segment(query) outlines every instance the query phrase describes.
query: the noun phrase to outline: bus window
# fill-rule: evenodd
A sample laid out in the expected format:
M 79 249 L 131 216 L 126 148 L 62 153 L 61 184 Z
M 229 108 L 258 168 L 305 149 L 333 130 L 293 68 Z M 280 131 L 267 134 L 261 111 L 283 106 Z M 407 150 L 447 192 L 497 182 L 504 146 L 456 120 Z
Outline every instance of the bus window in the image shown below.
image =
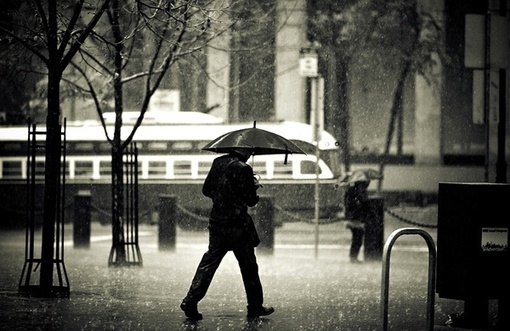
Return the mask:
M 94 146 L 93 143 L 89 142 L 77 142 L 79 143 L 75 143 L 74 147 L 76 152 L 81 151 L 89 151 L 89 152 L 94 150 Z
M 1 170 L 2 168 L 2 178 L 7 179 L 22 178 L 22 161 L 4 161 L 3 160 Z
M 71 171 L 75 172 L 74 171 L 74 168 L 70 168 L 73 167 L 74 167 L 74 165 L 72 161 L 66 160 L 65 165 L 65 174 L 66 178 L 71 178 Z
M 103 177 L 107 177 L 111 176 L 111 161 L 100 161 L 99 164 L 99 174 L 101 178 Z
M 26 143 L 12 142 L 5 142 L 0 145 L 0 151 L 4 152 L 7 154 L 14 152 L 17 154 L 21 152 L 22 151 L 26 151 Z
M 286 165 L 282 162 L 275 162 L 274 165 L 274 178 L 292 178 L 292 161 L 291 162 L 290 159 Z
M 138 160 L 137 171 L 138 169 L 138 176 L 139 178 L 143 178 L 143 162 L 140 160 Z
M 86 177 L 91 178 L 93 174 L 93 162 L 91 161 L 75 161 L 75 165 L 74 174 L 76 178 L 81 177 Z
M 262 178 L 266 178 L 267 176 L 266 162 L 264 161 L 256 161 L 254 162 L 253 163 L 253 170 L 254 174 L 256 174 L 262 177 Z
M 166 176 L 166 161 L 149 161 L 148 164 L 148 174 L 149 178 L 165 178 Z M 141 169 L 141 167 L 138 168 Z
M 301 161 L 301 174 L 306 175 L 315 175 L 315 166 L 316 162 L 308 160 L 305 160 Z M 319 172 L 320 174 L 322 170 L 319 167 Z
M 172 144 L 171 149 L 174 150 L 188 151 L 188 150 L 192 149 L 193 145 L 192 142 L 180 141 L 182 142 L 176 142 Z
M 198 164 L 198 177 L 201 178 L 205 178 L 209 172 L 210 169 L 212 164 L 210 163 L 212 162 L 204 161 L 199 161 Z
M 174 164 L 174 173 L 175 177 L 180 178 L 186 177 L 187 178 L 191 177 L 192 174 L 191 169 L 191 161 L 175 161 Z
M 35 177 L 38 178 L 44 178 L 45 172 L 45 162 L 43 161 L 36 161 L 35 164 Z
M 206 146 L 209 142 L 210 141 L 200 141 L 196 143 L 196 149 L 198 150 L 202 150 L 202 148 Z
M 102 151 L 110 151 L 112 147 L 110 143 L 106 142 L 101 142 L 97 145 L 99 146 L 99 150 Z
M 148 145 L 148 149 L 152 151 L 166 151 L 167 149 L 167 143 L 165 142 L 150 142 Z
M 326 151 L 322 151 L 321 153 L 321 157 L 324 161 L 329 169 L 332 173 L 332 176 L 335 178 L 341 176 L 344 172 L 342 168 L 341 159 L 340 155 L 338 150 L 328 150 Z

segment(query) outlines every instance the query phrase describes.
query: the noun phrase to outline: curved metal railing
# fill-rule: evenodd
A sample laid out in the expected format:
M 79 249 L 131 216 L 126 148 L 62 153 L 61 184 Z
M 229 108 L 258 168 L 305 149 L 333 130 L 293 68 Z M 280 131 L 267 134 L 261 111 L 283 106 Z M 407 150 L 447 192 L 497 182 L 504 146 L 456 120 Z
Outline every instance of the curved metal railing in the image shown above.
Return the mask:
M 389 296 L 389 283 L 391 250 L 396 240 L 403 235 L 420 235 L 426 241 L 429 251 L 429 259 L 428 282 L 427 299 L 426 330 L 433 331 L 435 295 L 435 269 L 437 256 L 435 243 L 429 233 L 421 229 L 413 228 L 402 228 L 394 231 L 388 238 L 384 246 L 382 266 L 381 304 L 381 315 L 383 327 L 383 331 L 388 330 L 388 318 Z

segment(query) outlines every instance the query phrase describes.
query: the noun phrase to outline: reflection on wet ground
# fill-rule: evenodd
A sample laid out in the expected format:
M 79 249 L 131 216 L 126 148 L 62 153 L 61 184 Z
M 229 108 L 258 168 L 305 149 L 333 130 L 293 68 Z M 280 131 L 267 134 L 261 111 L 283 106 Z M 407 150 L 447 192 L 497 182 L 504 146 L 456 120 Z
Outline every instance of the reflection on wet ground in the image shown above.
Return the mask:
M 1 329 L 62 330 L 336 330 L 380 330 L 381 261 L 350 265 L 348 258 L 350 233 L 341 222 L 320 226 L 318 250 L 314 245 L 315 225 L 307 223 L 286 223 L 276 230 L 273 254 L 258 253 L 260 273 L 265 295 L 265 303 L 276 308 L 274 315 L 248 322 L 246 318 L 246 300 L 239 270 L 233 254 L 228 254 L 217 272 L 206 297 L 198 306 L 205 319 L 198 322 L 187 321 L 179 305 L 189 286 L 196 267 L 207 246 L 207 233 L 200 231 L 185 231 L 178 229 L 176 248 L 170 251 L 159 250 L 157 226 L 142 225 L 140 229 L 140 245 L 144 266 L 125 268 L 108 267 L 108 257 L 111 246 L 111 228 L 93 223 L 90 248 L 74 248 L 72 242 L 72 225 L 66 227 L 65 263 L 70 282 L 71 297 L 57 299 L 29 298 L 18 295 L 17 288 L 24 260 L 24 231 L 0 231 L 0 313 Z M 407 238 L 396 245 L 392 258 L 389 319 L 390 329 L 407 330 L 425 330 L 428 259 L 425 243 L 419 238 L 413 239 Z M 462 312 L 463 302 L 436 298 L 435 325 L 444 325 L 448 314 Z M 385 225 L 386 238 L 396 228 L 409 226 L 387 218 Z M 435 229 L 424 229 L 430 232 L 435 240 Z

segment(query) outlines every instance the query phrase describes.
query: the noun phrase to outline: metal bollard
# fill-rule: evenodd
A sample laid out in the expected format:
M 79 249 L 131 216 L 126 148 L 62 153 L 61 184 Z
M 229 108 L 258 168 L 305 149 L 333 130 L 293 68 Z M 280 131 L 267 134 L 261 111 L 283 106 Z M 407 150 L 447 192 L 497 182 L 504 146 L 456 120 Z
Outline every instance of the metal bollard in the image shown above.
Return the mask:
M 176 244 L 176 223 L 177 201 L 177 196 L 173 195 L 159 195 L 159 212 L 158 235 L 158 246 L 159 250 L 175 250 Z
M 375 198 L 369 198 L 370 211 L 367 217 L 365 225 L 364 246 L 364 256 L 365 260 L 371 260 L 373 261 L 382 259 L 384 240 L 384 200 L 381 198 Z
M 381 302 L 381 314 L 383 327 L 383 331 L 388 330 L 388 319 L 390 272 L 390 260 L 392 248 L 396 240 L 403 235 L 420 235 L 425 241 L 428 247 L 429 255 L 428 286 L 427 297 L 426 330 L 433 331 L 434 327 L 434 315 L 436 274 L 435 270 L 437 258 L 436 248 L 433 240 L 429 233 L 421 229 L 409 228 L 396 229 L 389 237 L 384 247 L 384 253 L 382 261 L 383 268 L 382 273 Z
M 88 190 L 82 190 L 78 191 L 74 198 L 75 199 L 74 206 L 74 215 L 73 238 L 73 244 L 75 248 L 90 248 L 91 224 L 91 192 Z
M 258 204 L 254 211 L 254 222 L 261 242 L 257 248 L 258 250 L 269 253 L 272 253 L 274 249 L 274 236 L 275 232 L 274 211 L 274 197 L 270 196 L 261 196 Z

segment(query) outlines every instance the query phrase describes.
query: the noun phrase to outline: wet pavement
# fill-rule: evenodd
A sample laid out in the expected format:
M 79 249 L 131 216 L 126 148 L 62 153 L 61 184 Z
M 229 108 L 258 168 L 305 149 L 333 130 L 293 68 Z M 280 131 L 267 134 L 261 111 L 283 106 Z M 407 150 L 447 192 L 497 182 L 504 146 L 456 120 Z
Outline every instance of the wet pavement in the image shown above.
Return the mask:
M 275 306 L 275 313 L 267 317 L 248 322 L 246 318 L 246 301 L 241 277 L 233 253 L 227 255 L 217 272 L 207 295 L 198 307 L 204 317 L 203 321 L 193 322 L 187 321 L 179 305 L 189 286 L 197 265 L 207 246 L 207 233 L 203 231 L 187 231 L 178 229 L 175 250 L 161 250 L 158 244 L 157 226 L 142 225 L 139 230 L 143 267 L 107 267 L 111 245 L 111 227 L 93 223 L 90 248 L 75 248 L 72 241 L 72 225 L 66 225 L 65 264 L 70 283 L 70 298 L 37 298 L 18 295 L 18 285 L 24 261 L 25 247 L 25 231 L 0 231 L 0 329 L 5 330 L 278 330 L 383 330 L 380 313 L 382 265 L 381 260 L 352 265 L 348 259 L 350 233 L 341 221 L 319 226 L 319 246 L 315 246 L 315 225 L 301 222 L 287 223 L 276 229 L 274 253 L 257 252 L 261 279 L 265 295 L 265 305 Z M 391 257 L 389 320 L 389 330 L 425 330 L 428 263 L 428 256 L 425 241 L 412 235 L 396 242 Z M 463 301 L 438 298 L 436 294 L 434 326 L 436 330 L 442 330 L 449 313 L 462 313 Z M 394 229 L 410 226 L 390 217 L 385 217 L 385 239 Z M 435 222 L 434 210 L 409 209 L 416 215 L 430 213 L 428 222 Z M 437 231 L 433 228 L 425 228 L 434 239 Z

